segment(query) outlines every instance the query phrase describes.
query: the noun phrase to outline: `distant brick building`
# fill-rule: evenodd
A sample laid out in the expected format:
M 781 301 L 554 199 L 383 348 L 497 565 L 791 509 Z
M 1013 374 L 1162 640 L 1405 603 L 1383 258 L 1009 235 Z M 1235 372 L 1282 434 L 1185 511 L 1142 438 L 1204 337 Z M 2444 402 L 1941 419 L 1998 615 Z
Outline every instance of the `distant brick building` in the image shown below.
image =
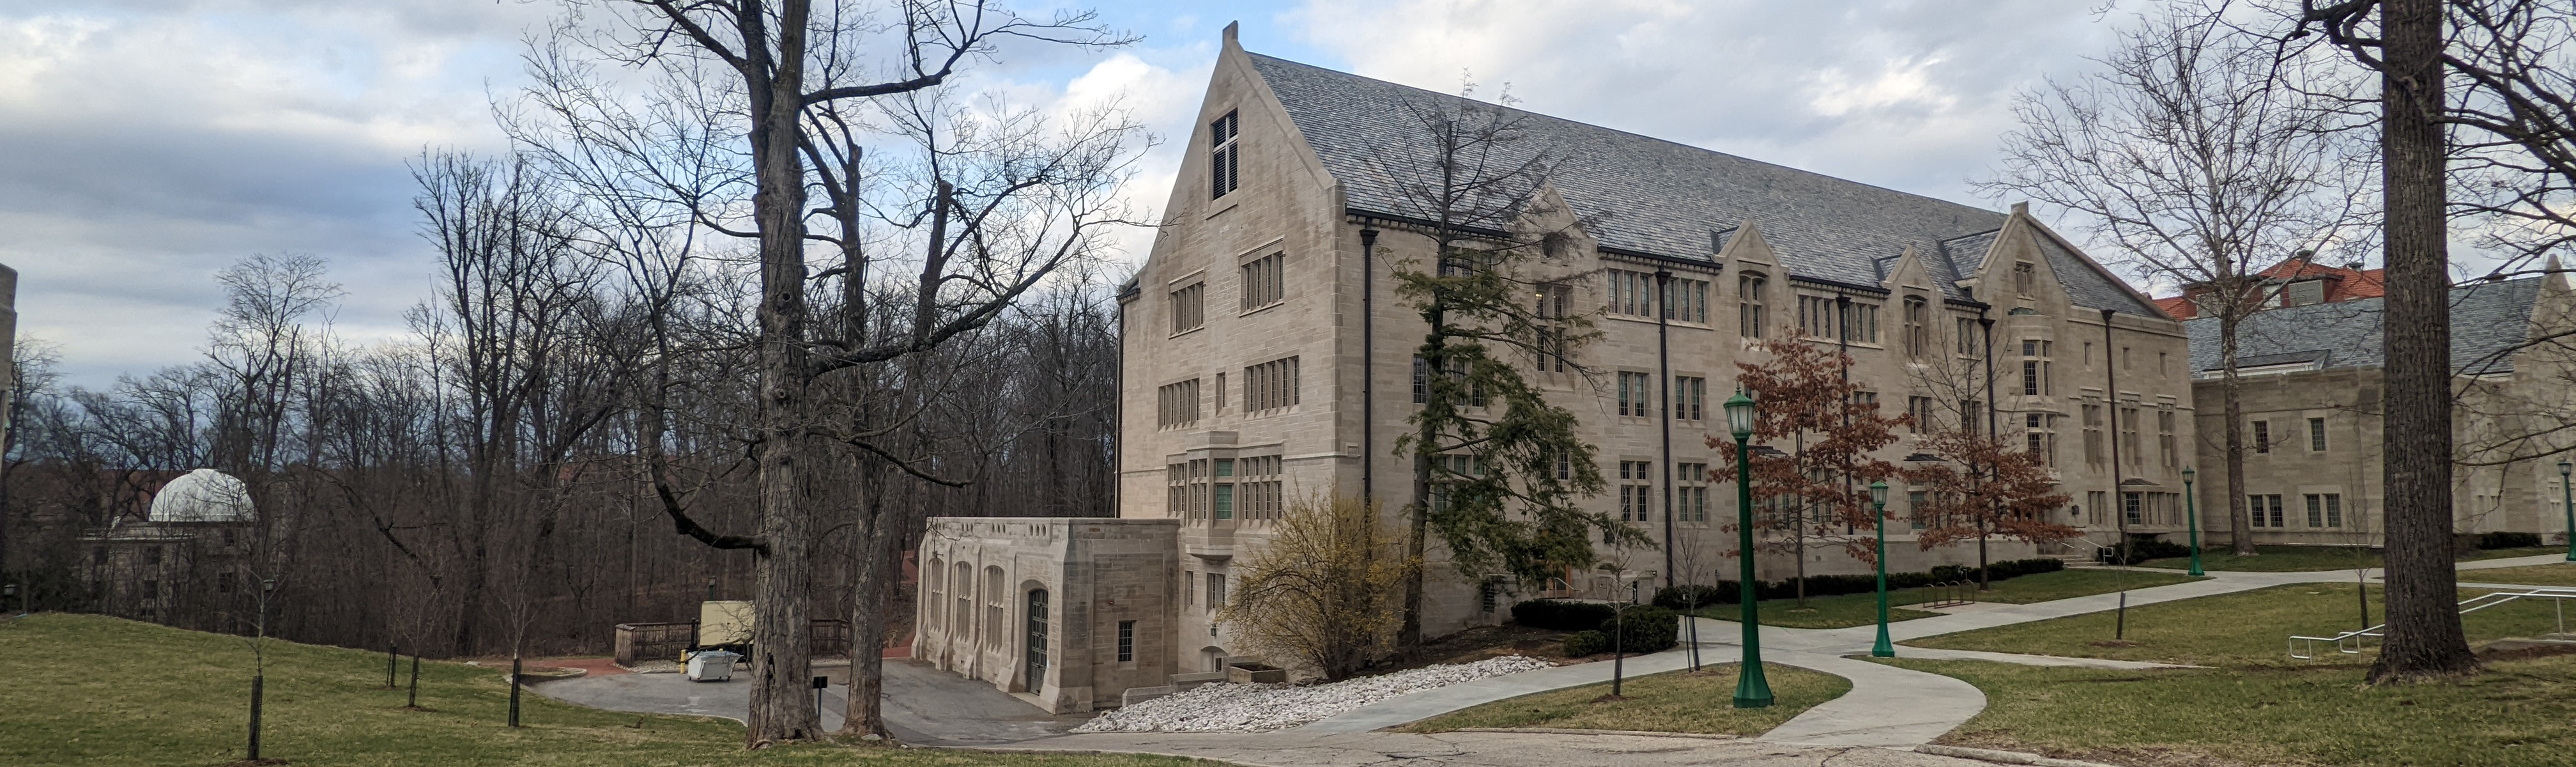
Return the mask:
M 1559 147 L 1569 159 L 1548 190 L 1579 218 L 1544 279 L 1565 289 L 1544 299 L 1592 316 L 1603 338 L 1579 352 L 1597 380 L 1542 364 L 1528 375 L 1579 418 L 1613 488 L 1588 503 L 1649 535 L 1657 548 L 1630 553 L 1628 573 L 1572 572 L 1540 584 L 1464 578 L 1433 551 L 1424 623 L 1432 636 L 1506 620 L 1511 602 L 1543 595 L 1624 599 L 1623 582 L 1734 578 L 1734 490 L 1705 480 L 1718 455 L 1703 440 L 1726 429 L 1719 409 L 1752 342 L 1798 331 L 1851 349 L 1854 377 L 1888 412 L 1973 413 L 2045 457 L 2074 504 L 2053 513 L 2105 544 L 2121 530 L 2180 531 L 2180 470 L 2194 437 L 2185 336 L 2179 324 L 2022 209 L 1983 210 L 1514 109 L 1534 141 Z M 1453 97 L 1245 52 L 1229 30 L 1149 259 L 1124 290 L 1118 521 L 935 519 L 924 545 L 917 655 L 1065 711 L 1118 703 L 1121 685 L 1161 685 L 1153 674 L 1212 674 L 1242 651 L 1215 616 L 1238 562 L 1259 550 L 1287 501 L 1323 490 L 1359 497 L 1367 486 L 1390 515 L 1410 502 L 1410 459 L 1395 455 L 1421 371 L 1411 357 L 1427 326 L 1393 291 L 1398 264 L 1429 262 L 1430 247 L 1370 155 L 1405 143 L 1406 105 Z M 1976 544 L 1917 550 L 1908 488 L 1895 492 L 1889 556 L 1898 571 L 1976 560 Z M 1995 396 L 1935 403 L 1916 373 L 1986 356 L 1990 320 Z M 1862 573 L 1863 563 L 1819 547 L 1806 573 Z M 1785 579 L 1800 569 L 1789 555 L 1759 555 L 1762 578 Z M 2047 552 L 1996 540 L 1996 559 L 2087 552 L 2082 546 Z M 2139 500 L 2126 523 L 2111 507 L 2115 483 Z M 1884 451 L 1899 462 L 1923 448 L 1911 435 Z
M 2304 252 L 2257 273 L 2254 288 L 2262 297 L 2259 305 L 2266 309 L 2302 306 L 2382 297 L 2385 293 L 2385 269 L 2364 269 L 2359 263 L 2340 266 L 2316 263 L 2312 254 Z M 2211 290 L 2207 285 L 2185 285 L 2184 295 L 2154 300 L 2156 305 L 2168 315 L 2180 321 L 2199 318 L 2202 301 Z

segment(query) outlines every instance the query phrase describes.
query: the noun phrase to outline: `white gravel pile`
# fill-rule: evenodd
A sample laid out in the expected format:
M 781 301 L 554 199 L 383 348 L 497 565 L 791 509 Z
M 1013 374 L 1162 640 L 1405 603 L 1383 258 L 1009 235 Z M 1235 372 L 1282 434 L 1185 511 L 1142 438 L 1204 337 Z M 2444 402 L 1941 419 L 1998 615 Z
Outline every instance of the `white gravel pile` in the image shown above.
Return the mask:
M 1142 702 L 1104 713 L 1072 730 L 1076 732 L 1254 732 L 1281 729 L 1316 721 L 1391 697 L 1490 677 L 1550 667 L 1552 663 L 1516 654 L 1463 664 L 1433 666 L 1315 686 L 1213 683 L 1173 695 Z

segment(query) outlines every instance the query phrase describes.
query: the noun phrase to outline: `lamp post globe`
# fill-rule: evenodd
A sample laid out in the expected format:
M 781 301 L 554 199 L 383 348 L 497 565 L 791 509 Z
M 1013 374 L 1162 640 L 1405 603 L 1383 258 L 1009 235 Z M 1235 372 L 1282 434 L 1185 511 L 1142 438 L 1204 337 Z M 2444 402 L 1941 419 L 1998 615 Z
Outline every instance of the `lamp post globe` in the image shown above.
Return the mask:
M 1754 544 L 1752 532 L 1749 443 L 1754 430 L 1755 401 L 1740 388 L 1723 406 L 1736 447 L 1735 455 L 1738 475 L 1739 598 L 1743 653 L 1739 671 L 1739 682 L 1733 701 L 1735 708 L 1759 708 L 1771 706 L 1773 699 L 1761 661 L 1759 638 L 1758 592 L 1754 560 Z
M 1730 432 L 1734 439 L 1740 442 L 1748 441 L 1754 429 L 1755 407 L 1754 401 L 1743 389 L 1738 389 L 1734 396 L 1724 402 L 1722 407 L 1727 419 Z
M 2180 471 L 2186 488 L 2187 527 L 2191 551 L 2191 565 L 2187 575 L 2194 577 L 2203 577 L 2205 573 L 2202 567 L 2199 530 L 2196 519 L 2196 492 L 2193 487 L 2197 472 L 2195 468 L 2187 466 Z
M 1889 631 L 1889 615 L 1887 589 L 1886 540 L 1886 516 L 1884 512 L 1889 488 L 1883 480 L 1876 480 L 1869 487 L 1870 498 L 1874 508 L 1874 527 L 1876 531 L 1876 598 L 1877 630 L 1872 652 L 1873 657 L 1895 657 Z
M 2570 489 L 2571 475 L 2576 475 L 2576 462 L 2562 459 L 2557 465 L 2561 475 L 2562 505 L 2566 515 L 2569 549 L 2566 559 L 2570 561 L 2576 561 L 2576 489 Z

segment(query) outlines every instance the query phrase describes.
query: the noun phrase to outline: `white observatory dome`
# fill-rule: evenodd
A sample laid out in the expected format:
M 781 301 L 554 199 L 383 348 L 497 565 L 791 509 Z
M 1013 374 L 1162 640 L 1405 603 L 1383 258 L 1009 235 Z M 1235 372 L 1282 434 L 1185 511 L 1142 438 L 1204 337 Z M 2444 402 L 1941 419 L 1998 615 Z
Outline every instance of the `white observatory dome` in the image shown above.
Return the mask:
M 164 485 L 154 498 L 149 511 L 149 521 L 155 523 L 246 522 L 253 518 L 253 505 L 245 484 L 235 477 L 210 469 L 200 468 L 181 476 Z

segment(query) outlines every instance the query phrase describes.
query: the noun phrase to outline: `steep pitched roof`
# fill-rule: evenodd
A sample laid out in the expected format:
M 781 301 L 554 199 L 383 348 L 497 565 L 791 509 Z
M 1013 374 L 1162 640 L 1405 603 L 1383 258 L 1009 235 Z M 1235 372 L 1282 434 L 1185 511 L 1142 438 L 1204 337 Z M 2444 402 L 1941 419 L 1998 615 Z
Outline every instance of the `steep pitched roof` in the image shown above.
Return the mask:
M 2313 361 L 2321 368 L 2376 368 L 2385 366 L 2383 351 L 2384 296 L 2269 310 L 2248 316 L 2239 327 L 2239 367 Z M 2474 283 L 2451 287 L 2451 364 L 2455 374 L 2474 375 L 2511 372 L 2513 350 L 2526 339 L 2531 312 L 2544 276 L 2503 281 Z M 2220 367 L 2218 319 L 2206 317 L 2185 321 L 2194 371 L 2210 371 Z
M 1767 241 L 1793 275 L 1850 284 L 1879 285 L 1883 279 L 1880 262 L 1913 245 L 1945 295 L 1960 295 L 1952 284 L 1985 253 L 1943 243 L 2001 228 L 2006 214 L 1836 178 L 1626 132 L 1479 102 L 1523 120 L 1531 146 L 1509 149 L 1525 154 L 1543 148 L 1567 159 L 1552 182 L 1577 213 L 1601 218 L 1588 229 L 1605 247 L 1677 258 L 1711 260 L 1721 233 L 1749 220 L 1760 223 Z M 1350 208 L 1401 216 L 1408 207 L 1373 159 L 1375 154 L 1412 143 L 1403 104 L 1464 103 L 1466 99 L 1251 53 L 1249 59 L 1327 168 L 1343 185 Z M 2094 269 L 2059 267 L 2062 281 L 2098 297 L 2107 297 L 2082 281 L 2101 278 Z M 2145 306 L 2121 295 L 2111 309 L 2149 311 Z

